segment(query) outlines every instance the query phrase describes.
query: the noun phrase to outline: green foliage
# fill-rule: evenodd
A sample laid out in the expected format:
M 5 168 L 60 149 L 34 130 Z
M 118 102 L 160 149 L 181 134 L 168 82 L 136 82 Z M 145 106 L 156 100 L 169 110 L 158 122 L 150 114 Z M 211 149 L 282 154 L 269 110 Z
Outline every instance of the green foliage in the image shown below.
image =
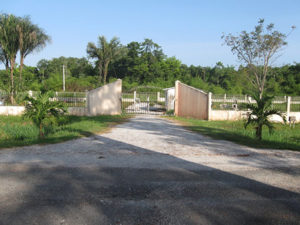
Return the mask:
M 166 110 L 166 115 L 169 116 L 174 116 L 174 110 L 168 110 L 167 112 Z
M 24 58 L 29 54 L 36 50 L 43 48 L 50 39 L 44 32 L 42 29 L 32 23 L 29 17 L 17 17 L 11 14 L 0 14 L 0 61 L 4 63 L 5 65 L 7 76 L 10 70 L 10 80 L 9 84 L 10 92 L 10 101 L 13 105 L 15 102 L 14 96 L 16 91 L 20 91 L 23 87 L 22 71 L 23 71 Z M 15 70 L 16 64 L 15 60 L 18 52 L 20 52 L 20 60 L 19 75 L 19 79 L 15 83 Z
M 118 38 L 116 37 L 112 38 L 110 42 L 107 42 L 106 38 L 103 36 L 99 36 L 98 39 L 98 43 L 97 47 L 94 43 L 89 42 L 87 46 L 87 53 L 91 59 L 96 59 L 96 64 L 99 70 L 99 80 L 100 82 L 102 78 L 103 83 L 106 84 L 109 65 L 112 61 L 116 60 L 118 57 L 122 52 L 122 47 Z
M 23 90 L 23 83 L 22 74 L 24 63 L 24 59 L 31 53 L 35 51 L 41 50 L 44 46 L 45 47 L 48 42 L 50 42 L 50 37 L 47 35 L 45 33 L 41 28 L 36 25 L 32 23 L 29 17 L 24 17 L 19 22 L 17 27 L 19 39 L 19 45 L 20 59 L 19 76 L 19 80 L 18 82 L 19 86 L 19 90 Z
M 249 83 L 253 87 L 256 92 L 260 94 L 260 98 L 262 97 L 267 82 L 267 78 L 269 74 L 270 63 L 279 57 L 279 53 L 283 46 L 287 45 L 286 38 L 287 38 L 287 34 L 282 33 L 274 29 L 274 24 L 264 25 L 264 19 L 260 19 L 252 32 L 243 31 L 237 36 L 230 34 L 221 36 L 225 40 L 225 44 L 231 48 L 232 53 L 237 55 L 238 59 L 247 67 L 249 71 L 247 76 Z M 296 27 L 292 27 L 293 30 Z
M 255 125 L 256 132 L 256 136 L 260 141 L 262 138 L 262 132 L 263 126 L 267 126 L 269 130 L 270 133 L 272 133 L 274 129 L 274 128 L 273 124 L 269 121 L 269 117 L 272 115 L 278 115 L 283 118 L 284 122 L 285 121 L 285 117 L 283 116 L 281 112 L 276 109 L 272 109 L 272 100 L 275 98 L 272 96 L 267 96 L 265 95 L 261 97 L 257 95 L 252 97 L 256 100 L 256 104 L 247 104 L 246 107 L 247 108 L 251 110 L 250 114 L 248 116 L 247 122 L 245 123 L 245 127 L 246 129 L 249 124 Z
M 62 85 L 63 81 L 62 79 L 62 75 L 58 73 L 53 73 L 44 83 L 44 87 L 47 91 L 48 90 L 58 91 L 62 89 Z
M 247 78 L 251 72 L 248 66 L 241 66 L 238 68 L 223 65 L 222 62 L 217 62 L 214 67 L 190 66 L 182 64 L 179 60 L 174 57 L 167 57 L 163 52 L 160 46 L 148 38 L 141 42 L 131 42 L 126 46 L 121 46 L 118 41 L 119 47 L 118 49 L 119 53 L 110 61 L 107 73 L 107 81 L 112 81 L 119 78 L 123 80 L 123 91 L 133 91 L 138 87 L 155 87 L 160 89 L 174 86 L 175 81 L 179 80 L 187 84 L 205 91 L 210 91 L 216 94 L 248 94 L 254 91 Z M 43 90 L 62 91 L 62 66 L 65 65 L 66 83 L 66 90 L 70 92 L 77 91 L 83 92 L 103 85 L 103 81 L 99 81 L 99 64 L 90 62 L 86 58 L 62 57 L 47 60 L 43 59 L 39 61 L 36 67 L 24 66 L 22 74 L 22 82 L 24 90 Z M 280 67 L 269 67 L 269 71 L 266 80 L 266 92 L 273 95 L 300 95 L 300 62 L 293 65 L 287 65 Z M 10 78 L 4 69 L 0 73 L 0 89 L 10 92 Z M 15 82 L 19 83 L 18 75 L 20 71 L 20 66 L 14 70 Z
M 39 129 L 39 134 L 40 138 L 44 138 L 44 134 L 43 129 L 46 124 L 47 119 L 49 121 L 48 122 L 52 123 L 54 118 L 58 118 L 62 116 L 66 111 L 65 106 L 60 102 L 55 101 L 54 96 L 54 94 L 50 92 L 45 92 L 47 93 L 41 93 L 39 94 L 35 97 L 31 97 L 27 96 L 25 99 L 26 103 L 25 108 L 24 118 L 28 118 L 32 120 L 32 121 Z
M 21 146 L 36 144 L 41 143 L 55 143 L 81 137 L 89 136 L 103 131 L 112 125 L 123 122 L 129 117 L 121 115 L 123 116 L 118 115 L 114 116 L 102 116 L 90 117 L 70 116 L 66 115 L 66 116 L 58 118 L 57 122 L 51 126 L 47 126 L 45 129 L 46 136 L 41 139 L 38 134 L 39 128 L 35 126 L 31 120 L 27 118 L 23 118 L 19 116 L 0 116 L 0 148 L 6 147 Z
M 40 60 L 37 65 L 36 72 L 36 79 L 40 85 L 44 87 L 46 90 L 61 91 L 62 89 L 62 66 L 65 65 L 66 85 L 66 91 L 83 91 L 92 89 L 101 85 L 98 81 L 97 77 L 96 68 L 93 67 L 86 58 L 79 58 L 69 57 L 70 58 L 61 57 L 59 58 L 54 58 L 51 60 Z
M 98 87 L 97 84 L 97 78 L 92 76 L 87 76 L 79 79 L 75 77 L 68 77 L 66 81 L 66 89 L 69 90 L 76 92 L 82 92 L 86 91 L 90 89 L 93 89 Z M 57 88 L 60 89 L 61 87 Z
M 1 61 L 4 61 L 7 73 L 10 65 L 10 99 L 11 103 L 14 103 L 14 90 L 15 92 L 14 75 L 15 61 L 17 53 L 19 49 L 19 43 L 20 45 L 19 38 L 18 27 L 20 23 L 21 20 L 22 19 L 13 15 L 4 14 L 0 14 L 0 39 L 1 57 Z

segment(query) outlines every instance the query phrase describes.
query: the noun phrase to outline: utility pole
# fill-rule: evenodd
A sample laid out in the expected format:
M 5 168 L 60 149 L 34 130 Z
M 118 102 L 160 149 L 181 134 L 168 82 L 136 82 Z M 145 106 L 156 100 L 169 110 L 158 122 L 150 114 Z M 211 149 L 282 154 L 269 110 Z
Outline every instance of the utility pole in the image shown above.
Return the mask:
M 63 90 L 65 93 L 65 67 L 63 63 Z

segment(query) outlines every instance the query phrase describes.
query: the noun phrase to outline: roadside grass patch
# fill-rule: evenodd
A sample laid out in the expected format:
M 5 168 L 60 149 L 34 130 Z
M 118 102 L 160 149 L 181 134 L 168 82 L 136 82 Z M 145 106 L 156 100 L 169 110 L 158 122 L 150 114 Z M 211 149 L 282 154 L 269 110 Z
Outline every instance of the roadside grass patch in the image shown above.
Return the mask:
M 263 127 L 262 135 L 263 139 L 260 141 L 255 138 L 255 131 L 253 126 L 249 126 L 246 130 L 244 127 L 245 121 L 207 121 L 188 118 L 174 117 L 167 117 L 167 118 L 178 121 L 188 129 L 211 137 L 215 139 L 228 140 L 240 144 L 252 147 L 259 148 L 283 149 L 287 149 L 300 151 L 300 124 L 295 124 L 295 128 L 291 127 L 287 124 L 274 123 L 275 128 L 274 132 L 270 134 L 267 128 Z
M 125 115 L 118 115 L 114 116 L 98 116 L 94 117 L 74 116 L 65 116 L 61 118 L 56 122 L 50 120 L 46 122 L 49 124 L 43 129 L 46 135 L 43 140 L 39 138 L 39 129 L 28 119 L 24 119 L 20 116 L 0 116 L 0 148 L 20 146 L 24 146 L 28 145 L 37 144 L 56 143 L 76 138 L 88 136 L 102 132 L 106 131 L 108 129 L 112 126 L 119 123 L 125 122 L 129 117 Z

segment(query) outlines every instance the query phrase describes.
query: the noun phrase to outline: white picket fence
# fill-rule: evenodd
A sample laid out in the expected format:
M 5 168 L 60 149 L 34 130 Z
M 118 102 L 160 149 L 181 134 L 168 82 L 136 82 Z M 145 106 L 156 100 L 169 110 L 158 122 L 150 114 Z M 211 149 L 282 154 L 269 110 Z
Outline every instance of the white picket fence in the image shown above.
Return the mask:
M 250 103 L 251 104 L 255 104 L 256 102 L 251 96 L 243 95 L 213 95 L 212 93 L 212 109 L 215 110 L 239 110 L 241 105 L 244 104 Z M 274 100 L 272 102 L 273 107 L 281 111 L 300 112 L 300 96 L 275 96 Z
M 89 92 L 54 92 L 54 97 L 49 100 L 63 102 L 69 107 L 86 107 L 87 101 L 87 93 Z M 8 100 L 10 95 L 6 92 L 0 90 L 0 106 L 9 106 L 11 105 Z M 25 96 L 28 95 L 31 97 L 35 97 L 41 92 L 33 91 L 27 91 L 29 92 L 17 93 L 17 95 Z M 17 102 L 13 105 L 18 106 Z

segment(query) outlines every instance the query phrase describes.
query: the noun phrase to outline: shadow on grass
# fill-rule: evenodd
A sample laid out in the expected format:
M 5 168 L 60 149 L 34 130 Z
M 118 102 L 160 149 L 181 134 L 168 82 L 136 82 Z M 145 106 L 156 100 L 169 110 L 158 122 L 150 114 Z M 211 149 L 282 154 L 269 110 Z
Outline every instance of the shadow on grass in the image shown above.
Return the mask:
M 82 136 L 76 135 L 67 135 L 69 136 L 53 137 L 46 137 L 42 139 L 37 138 L 28 140 L 28 139 L 25 138 L 25 140 L 10 138 L 12 139 L 7 139 L 3 141 L 1 141 L 0 146 L 0 148 L 8 148 L 26 146 L 38 144 L 51 144 L 58 143 L 69 140 L 74 139 L 81 137 Z
M 300 150 L 300 138 L 296 137 L 292 139 L 295 141 L 296 139 L 298 143 L 299 140 L 299 144 L 284 142 L 275 141 L 267 140 L 263 140 L 259 141 L 254 137 L 243 135 L 239 133 L 227 130 L 222 129 L 203 126 L 195 125 L 184 125 L 185 129 L 187 129 L 206 135 L 215 139 L 232 141 L 233 142 L 251 147 L 260 148 L 268 148 L 281 149 Z
M 291 137 L 291 140 L 295 141 L 293 142 L 298 142 L 300 147 L 300 137 L 293 136 L 295 137 Z
M 97 134 L 97 133 L 106 131 L 108 129 L 113 126 L 127 121 L 129 117 L 124 115 L 116 116 L 112 116 L 104 115 L 102 116 L 91 117 L 79 116 L 66 116 L 61 118 L 57 121 L 59 125 L 50 125 L 44 128 L 45 137 L 41 139 L 38 136 L 38 130 L 36 130 L 36 135 L 28 134 L 25 130 L 23 134 L 17 136 L 12 133 L 18 133 L 12 130 L 11 133 L 10 138 L 2 140 L 0 138 L 0 148 L 6 148 L 24 146 L 32 145 L 37 144 L 52 144 L 70 140 L 82 137 L 86 137 Z M 13 129 L 17 129 L 17 126 Z

